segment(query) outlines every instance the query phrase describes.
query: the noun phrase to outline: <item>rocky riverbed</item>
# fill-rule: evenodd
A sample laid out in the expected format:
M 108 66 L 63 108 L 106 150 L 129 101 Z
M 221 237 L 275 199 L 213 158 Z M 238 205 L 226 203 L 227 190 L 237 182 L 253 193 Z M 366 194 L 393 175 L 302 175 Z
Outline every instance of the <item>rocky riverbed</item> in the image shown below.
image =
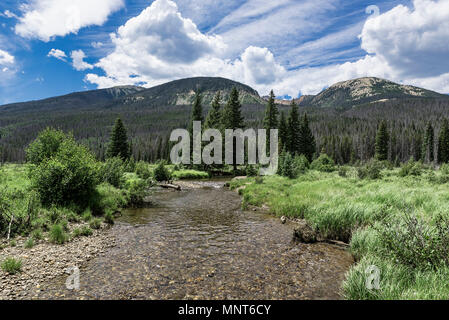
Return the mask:
M 30 293 L 38 294 L 43 290 L 48 283 L 59 277 L 67 277 L 66 269 L 72 267 L 82 268 L 92 259 L 97 256 L 102 254 L 115 245 L 115 238 L 109 227 L 103 224 L 101 230 L 93 230 L 93 234 L 88 237 L 78 237 L 69 242 L 62 245 L 52 244 L 46 239 L 35 241 L 35 245 L 31 249 L 24 248 L 26 238 L 19 237 L 15 239 L 16 246 L 7 246 L 0 250 L 0 262 L 8 257 L 12 257 L 22 261 L 22 272 L 11 275 L 6 273 L 0 269 L 0 300 L 27 299 L 33 298 Z M 71 228 L 76 227 L 73 224 Z M 4 241 L 3 246 L 7 243 Z
M 351 255 L 343 248 L 324 243 L 306 244 L 293 241 L 294 224 L 289 222 L 283 224 L 276 218 L 259 209 L 241 210 L 241 200 L 237 193 L 224 188 L 224 182 L 205 181 L 201 182 L 182 182 L 182 191 L 160 190 L 151 195 L 152 207 L 126 210 L 106 236 L 115 239 L 115 246 L 110 248 L 99 247 L 97 254 L 91 253 L 92 258 L 80 267 L 80 290 L 68 290 L 65 285 L 67 275 L 63 275 L 63 268 L 54 278 L 39 285 L 31 283 L 27 294 L 17 298 L 38 299 L 334 299 L 339 299 L 342 279 L 353 262 Z M 66 267 L 72 264 L 54 259 L 53 264 L 58 263 Z M 91 238 L 81 239 L 88 242 Z M 72 250 L 77 250 L 76 244 Z

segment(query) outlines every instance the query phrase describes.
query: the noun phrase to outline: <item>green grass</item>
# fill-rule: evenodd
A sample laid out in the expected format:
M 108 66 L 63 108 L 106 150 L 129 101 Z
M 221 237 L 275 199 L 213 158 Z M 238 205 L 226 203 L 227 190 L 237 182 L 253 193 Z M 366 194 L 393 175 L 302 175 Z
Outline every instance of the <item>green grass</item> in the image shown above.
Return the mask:
M 406 213 L 414 214 L 432 233 L 437 225 L 437 216 L 449 218 L 449 184 L 436 183 L 432 176 L 442 174 L 425 170 L 421 176 L 399 176 L 399 170 L 384 170 L 382 174 L 383 178 L 376 180 L 361 180 L 357 178 L 356 171 L 352 167 L 344 178 L 335 173 L 321 173 L 310 171 L 296 179 L 288 179 L 277 176 L 265 177 L 264 182 L 257 184 L 253 178 L 231 182 L 231 188 L 235 189 L 244 186 L 239 192 L 242 196 L 244 205 L 268 205 L 273 213 L 279 216 L 297 217 L 306 219 L 312 226 L 326 238 L 350 242 L 350 251 L 359 262 L 349 271 L 343 287 L 343 295 L 349 299 L 408 299 L 449 298 L 449 266 L 442 265 L 434 269 L 412 268 L 404 264 L 390 262 L 392 253 L 385 252 L 385 246 L 376 230 L 382 221 L 391 221 L 404 222 Z M 366 267 L 372 264 L 380 268 L 383 275 L 379 291 L 369 292 L 365 287 Z M 396 246 L 396 254 L 411 254 L 406 245 L 401 243 Z M 402 234 L 407 241 L 407 231 Z M 412 254 L 422 254 L 418 251 Z
M 21 272 L 22 267 L 22 263 L 21 261 L 14 258 L 8 257 L 1 263 L 1 269 L 5 272 L 12 275 L 17 273 Z
M 182 170 L 174 171 L 172 174 L 173 179 L 177 180 L 190 179 L 208 179 L 210 175 L 206 172 L 194 170 L 188 170 L 184 169 Z

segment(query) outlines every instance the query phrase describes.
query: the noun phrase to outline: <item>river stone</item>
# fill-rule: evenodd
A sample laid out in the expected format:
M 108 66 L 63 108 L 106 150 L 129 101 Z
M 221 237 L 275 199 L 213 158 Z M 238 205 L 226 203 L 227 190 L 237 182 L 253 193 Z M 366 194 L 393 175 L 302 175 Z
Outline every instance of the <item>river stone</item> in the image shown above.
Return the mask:
M 304 220 L 297 221 L 297 225 L 294 229 L 294 239 L 303 243 L 313 243 L 317 242 L 317 235 L 314 229 Z
M 285 224 L 287 220 L 285 216 L 282 216 L 281 219 L 281 223 L 284 224 Z

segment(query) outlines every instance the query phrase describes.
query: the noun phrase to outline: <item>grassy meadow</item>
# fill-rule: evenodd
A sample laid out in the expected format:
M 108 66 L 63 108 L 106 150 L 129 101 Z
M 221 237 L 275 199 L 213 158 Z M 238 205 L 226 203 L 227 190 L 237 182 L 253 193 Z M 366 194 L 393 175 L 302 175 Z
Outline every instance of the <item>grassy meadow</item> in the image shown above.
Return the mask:
M 357 168 L 348 167 L 334 172 L 325 172 L 309 170 L 293 179 L 277 176 L 240 180 L 231 182 L 231 188 L 238 189 L 243 198 L 243 205 L 267 205 L 274 215 L 305 219 L 324 238 L 349 242 L 351 252 L 358 261 L 348 273 L 342 288 L 345 299 L 449 299 L 449 241 L 449 192 L 447 167 L 437 170 L 421 168 L 416 171 L 407 170 L 411 165 L 406 163 L 401 170 L 384 168 L 376 179 L 361 179 Z M 376 266 L 380 271 L 380 290 L 367 289 L 366 283 L 367 277 L 366 271 L 369 266 Z

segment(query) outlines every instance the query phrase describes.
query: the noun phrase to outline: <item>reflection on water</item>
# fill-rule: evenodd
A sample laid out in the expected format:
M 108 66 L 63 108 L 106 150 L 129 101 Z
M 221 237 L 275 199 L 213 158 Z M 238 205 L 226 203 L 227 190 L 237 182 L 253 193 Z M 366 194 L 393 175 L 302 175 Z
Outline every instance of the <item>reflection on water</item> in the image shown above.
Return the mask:
M 81 270 L 81 291 L 71 292 L 65 289 L 65 279 L 61 278 L 49 284 L 38 294 L 38 298 L 129 299 L 332 299 L 339 298 L 340 285 L 346 271 L 352 262 L 350 255 L 340 248 L 324 244 L 306 245 L 292 243 L 292 226 L 279 224 L 279 220 L 265 214 L 241 211 L 240 198 L 236 193 L 223 189 L 221 182 L 205 182 L 205 188 L 176 191 L 158 191 L 152 197 L 154 204 L 151 208 L 128 210 L 113 229 L 118 245 L 90 262 L 87 267 Z

